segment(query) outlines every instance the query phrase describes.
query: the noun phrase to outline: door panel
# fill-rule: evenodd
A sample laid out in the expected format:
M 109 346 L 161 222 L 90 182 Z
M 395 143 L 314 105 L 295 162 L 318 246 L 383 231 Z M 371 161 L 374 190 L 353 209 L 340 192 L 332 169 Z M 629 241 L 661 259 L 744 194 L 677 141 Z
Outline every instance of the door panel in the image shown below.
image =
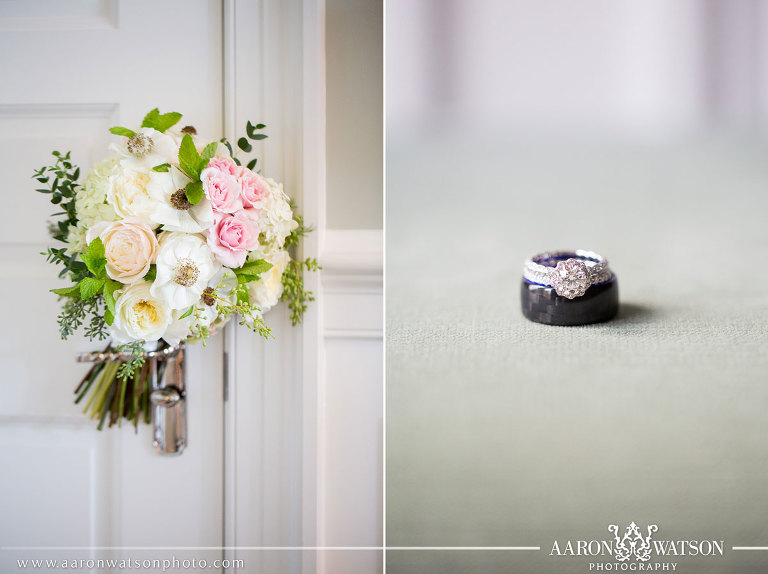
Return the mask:
M 88 367 L 75 362 L 76 353 L 104 345 L 79 338 L 60 342 L 56 322 L 58 302 L 48 290 L 56 285 L 57 272 L 39 253 L 52 243 L 46 235 L 46 219 L 54 210 L 44 195 L 33 192 L 32 170 L 48 162 L 52 149 L 69 150 L 83 171 L 106 156 L 110 125 L 136 125 L 150 108 L 181 111 L 202 135 L 219 136 L 222 127 L 221 2 L 83 0 L 66 3 L 66 11 L 58 1 L 0 1 L 0 75 L 0 171 L 4 178 L 0 191 L 0 312 L 0 509 L 0 546 L 186 546 L 220 546 L 222 542 L 222 343 L 214 336 L 205 350 L 192 344 L 187 355 L 189 445 L 181 457 L 161 457 L 151 448 L 151 429 L 143 425 L 137 437 L 131 428 L 99 430 L 72 402 L 72 390 Z M 0 550 L 0 571 L 15 567 L 15 558 L 35 551 Z M 120 551 L 84 551 L 73 557 L 120 555 Z

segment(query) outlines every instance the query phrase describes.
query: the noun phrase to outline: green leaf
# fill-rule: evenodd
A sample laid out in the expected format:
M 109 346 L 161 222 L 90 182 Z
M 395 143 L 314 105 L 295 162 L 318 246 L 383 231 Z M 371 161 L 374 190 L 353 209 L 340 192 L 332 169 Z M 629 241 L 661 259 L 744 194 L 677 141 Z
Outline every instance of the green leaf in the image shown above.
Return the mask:
M 273 267 L 272 264 L 262 259 L 252 261 L 246 261 L 241 268 L 232 269 L 236 275 L 259 275 L 267 271 Z
M 254 158 L 247 164 L 247 168 L 250 170 L 254 170 L 257 164 L 257 160 L 258 159 Z
M 230 156 L 230 157 L 234 157 L 234 152 L 232 146 L 229 141 L 225 138 L 223 138 L 219 141 L 222 143 L 226 146 L 229 152 Z
M 130 138 L 134 136 L 136 132 L 124 127 L 116 126 L 109 129 L 110 133 L 120 136 L 124 136 Z
M 96 237 L 88 246 L 87 251 L 87 255 L 93 258 L 101 258 L 105 256 L 105 249 L 102 241 L 100 237 Z
M 74 285 L 69 287 L 56 289 L 52 289 L 49 291 L 58 295 L 67 297 L 71 297 L 80 298 L 80 289 L 79 285 Z
M 145 276 L 142 278 L 146 281 L 154 281 L 156 278 L 156 264 L 151 264 L 149 270 Z
M 122 287 L 122 284 L 118 282 L 111 279 L 106 279 L 103 290 L 104 297 L 107 308 L 110 311 L 114 314 L 115 312 L 115 303 L 114 292 Z
M 256 281 L 260 279 L 260 275 L 242 274 L 237 274 L 236 277 L 239 284 L 245 284 L 251 282 Z
M 141 127 L 145 127 L 154 128 L 159 117 L 159 109 L 155 108 L 148 113 L 145 117 L 142 122 Z
M 243 151 L 247 153 L 253 150 L 252 146 L 249 142 L 245 137 L 241 137 L 240 139 L 239 137 L 237 144 L 239 148 Z
M 182 118 L 182 114 L 175 112 L 168 112 L 170 113 L 163 114 L 158 117 L 155 127 L 156 130 L 162 133 L 177 123 Z
M 88 277 L 81 281 L 79 285 L 81 298 L 85 300 L 89 299 L 101 292 L 105 282 L 104 279 L 100 279 Z
M 171 112 L 161 115 L 158 108 L 155 108 L 146 115 L 142 123 L 142 127 L 152 128 L 162 133 L 177 123 L 181 119 L 182 114 L 175 112 Z
M 255 126 L 249 121 L 247 122 L 246 131 L 248 137 L 252 137 L 255 133 Z
M 203 161 L 201 171 L 207 166 L 208 162 L 215 154 L 218 148 L 218 142 L 212 142 L 205 146 L 201 155 Z
M 89 271 L 98 277 L 104 277 L 106 261 L 104 246 L 101 239 L 98 237 L 88 245 L 88 249 L 86 253 L 81 255 L 81 258 L 86 265 Z
M 185 134 L 180 145 L 178 157 L 181 170 L 185 172 L 192 180 L 200 180 L 200 168 L 201 158 L 196 149 L 193 140 L 189 134 Z
M 187 184 L 185 188 L 185 194 L 189 202 L 193 205 L 198 204 L 202 199 L 204 195 L 202 183 L 201 181 L 194 181 Z
M 265 134 L 255 134 L 251 139 L 255 141 L 257 141 L 267 139 L 268 136 Z
M 164 163 L 153 167 L 153 171 L 160 172 L 167 172 L 171 169 L 171 164 L 169 163 Z
M 193 313 L 195 307 L 194 303 L 184 314 L 179 317 L 179 319 L 182 319 L 188 317 Z
M 110 326 L 113 324 L 114 318 L 114 313 L 108 309 L 106 309 L 104 315 L 105 323 Z
M 261 134 L 257 134 L 256 131 L 264 129 L 267 125 L 261 123 L 254 126 L 249 120 L 246 127 L 246 132 L 248 137 L 253 140 L 263 139 L 268 136 Z

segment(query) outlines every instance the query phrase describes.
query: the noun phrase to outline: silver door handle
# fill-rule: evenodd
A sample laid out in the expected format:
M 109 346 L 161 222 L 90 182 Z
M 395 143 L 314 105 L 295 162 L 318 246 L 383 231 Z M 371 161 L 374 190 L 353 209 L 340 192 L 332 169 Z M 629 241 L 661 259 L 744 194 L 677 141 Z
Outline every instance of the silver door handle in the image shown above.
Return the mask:
M 154 430 L 153 435 L 153 445 L 160 454 L 181 454 L 187 444 L 187 432 L 184 361 L 185 346 L 183 342 L 176 347 L 166 347 L 159 351 L 152 351 L 143 353 L 149 363 L 150 402 L 154 406 L 153 413 Z M 128 360 L 133 355 L 119 352 L 96 352 L 94 353 L 83 353 L 78 356 L 78 362 L 99 362 L 121 360 Z
M 179 347 L 178 353 L 169 356 L 160 362 L 155 358 L 150 358 L 150 378 L 152 389 L 150 400 L 154 406 L 153 413 L 154 430 L 153 437 L 153 445 L 160 454 L 181 454 L 187 444 L 187 426 L 184 371 L 184 346 L 182 342 Z

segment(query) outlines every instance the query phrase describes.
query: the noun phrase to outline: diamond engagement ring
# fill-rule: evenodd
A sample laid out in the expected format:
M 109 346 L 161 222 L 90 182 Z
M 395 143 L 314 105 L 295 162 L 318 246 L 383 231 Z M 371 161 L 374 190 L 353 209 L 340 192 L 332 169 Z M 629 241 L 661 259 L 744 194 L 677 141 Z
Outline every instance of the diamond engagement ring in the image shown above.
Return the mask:
M 553 287 L 558 295 L 571 300 L 578 297 L 582 297 L 590 286 L 597 285 L 608 282 L 613 276 L 606 259 L 594 252 L 582 250 L 560 251 L 542 253 L 525 261 L 523 272 L 523 278 L 530 283 L 547 287 Z

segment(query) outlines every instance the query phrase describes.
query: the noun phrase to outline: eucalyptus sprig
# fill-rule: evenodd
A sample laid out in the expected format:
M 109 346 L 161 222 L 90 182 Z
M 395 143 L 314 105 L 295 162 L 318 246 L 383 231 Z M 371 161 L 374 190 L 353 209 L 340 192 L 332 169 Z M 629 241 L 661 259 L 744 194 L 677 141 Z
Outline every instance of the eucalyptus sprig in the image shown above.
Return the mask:
M 97 339 L 102 340 L 107 337 L 106 327 L 104 323 L 102 311 L 98 297 L 86 300 L 70 298 L 63 303 L 62 310 L 57 319 L 61 338 L 66 340 L 80 328 L 90 315 L 89 323 L 85 330 L 85 334 L 90 340 Z
M 78 220 L 76 211 L 75 198 L 81 169 L 73 164 L 70 150 L 65 153 L 53 150 L 52 154 L 56 159 L 52 165 L 42 167 L 33 173 L 33 179 L 44 186 L 36 189 L 37 192 L 50 195 L 50 202 L 62 210 L 52 214 L 52 218 L 64 216 L 51 224 L 50 228 L 53 239 L 65 243 L 71 227 L 77 226 Z M 65 248 L 49 248 L 44 254 L 50 263 L 64 265 L 59 276 L 64 277 L 69 273 L 75 282 L 81 279 L 85 270 L 85 265 L 77 260 L 77 256 L 67 254 Z
M 261 132 L 268 126 L 262 123 L 253 124 L 248 120 L 246 127 L 246 133 L 247 137 L 240 137 L 237 141 L 237 146 L 241 152 L 252 153 L 253 147 L 249 140 L 254 141 L 260 141 L 265 139 L 269 136 Z M 238 166 L 242 165 L 242 161 L 237 156 L 231 143 L 224 137 L 219 141 L 226 146 L 232 158 Z M 257 163 L 257 158 L 253 158 L 247 163 L 246 167 L 251 170 L 255 170 Z

